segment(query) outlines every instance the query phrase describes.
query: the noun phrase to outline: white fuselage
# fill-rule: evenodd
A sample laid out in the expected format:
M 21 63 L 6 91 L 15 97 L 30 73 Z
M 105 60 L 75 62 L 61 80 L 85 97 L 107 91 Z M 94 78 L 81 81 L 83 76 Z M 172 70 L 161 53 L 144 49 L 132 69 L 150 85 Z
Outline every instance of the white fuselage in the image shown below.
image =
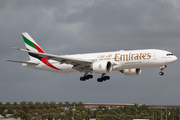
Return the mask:
M 66 56 L 77 59 L 85 59 L 90 60 L 94 62 L 101 61 L 110 61 L 113 65 L 112 71 L 118 71 L 126 69 L 141 68 L 146 68 L 161 67 L 165 65 L 168 65 L 176 61 L 177 59 L 177 57 L 172 54 L 173 53 L 167 51 L 155 49 L 145 49 L 143 50 L 134 50 L 126 51 L 120 50 L 122 51 L 108 52 L 94 53 L 84 54 L 68 55 L 64 55 Z M 42 62 L 40 61 L 36 61 L 40 64 L 36 65 L 35 65 L 23 63 L 23 66 L 48 71 L 54 72 L 65 73 L 80 72 L 72 68 L 73 66 L 74 65 L 62 63 L 62 65 L 60 62 L 52 60 L 49 60 L 50 63 L 57 68 L 61 70 L 58 70 L 48 66 Z

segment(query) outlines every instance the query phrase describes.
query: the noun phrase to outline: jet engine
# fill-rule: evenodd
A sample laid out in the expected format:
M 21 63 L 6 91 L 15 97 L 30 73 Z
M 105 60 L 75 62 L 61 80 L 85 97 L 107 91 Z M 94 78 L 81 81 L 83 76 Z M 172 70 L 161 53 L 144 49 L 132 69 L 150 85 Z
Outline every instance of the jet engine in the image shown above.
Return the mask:
M 100 61 L 96 62 L 92 64 L 92 68 L 95 73 L 107 73 L 111 71 L 112 69 L 112 63 L 109 61 Z
M 133 69 L 126 69 L 119 71 L 122 73 L 127 76 L 135 76 L 140 74 L 141 73 L 141 69 L 137 68 Z

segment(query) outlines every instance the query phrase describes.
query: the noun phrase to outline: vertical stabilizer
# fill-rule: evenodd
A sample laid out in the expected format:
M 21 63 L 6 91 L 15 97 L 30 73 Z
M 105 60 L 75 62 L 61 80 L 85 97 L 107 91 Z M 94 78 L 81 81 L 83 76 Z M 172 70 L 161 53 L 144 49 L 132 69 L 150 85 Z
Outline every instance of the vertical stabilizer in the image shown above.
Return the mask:
M 45 53 L 43 49 L 38 45 L 28 33 L 24 32 L 23 34 L 22 32 L 22 36 L 24 40 L 25 45 L 27 50 L 35 52 L 44 53 Z M 35 55 L 29 53 L 30 60 L 33 61 L 37 60 L 37 56 L 33 56 Z

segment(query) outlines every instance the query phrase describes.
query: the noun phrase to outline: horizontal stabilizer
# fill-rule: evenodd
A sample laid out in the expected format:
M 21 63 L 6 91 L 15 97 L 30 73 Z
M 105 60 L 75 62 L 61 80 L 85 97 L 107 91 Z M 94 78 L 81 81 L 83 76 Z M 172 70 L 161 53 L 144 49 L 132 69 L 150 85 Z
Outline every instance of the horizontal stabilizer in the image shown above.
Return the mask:
M 24 63 L 33 65 L 37 65 L 40 64 L 35 62 L 29 61 L 22 61 L 10 60 L 4 60 L 6 61 L 19 63 Z
M 30 51 L 24 49 L 18 48 L 12 48 L 14 49 L 30 53 L 34 54 L 41 57 L 47 58 L 49 61 L 49 59 L 61 62 L 62 63 L 70 64 L 75 65 L 79 64 L 82 65 L 87 65 L 88 66 L 92 64 L 92 61 L 91 60 L 83 59 L 74 58 L 63 56 L 54 55 L 50 54 L 42 53 Z

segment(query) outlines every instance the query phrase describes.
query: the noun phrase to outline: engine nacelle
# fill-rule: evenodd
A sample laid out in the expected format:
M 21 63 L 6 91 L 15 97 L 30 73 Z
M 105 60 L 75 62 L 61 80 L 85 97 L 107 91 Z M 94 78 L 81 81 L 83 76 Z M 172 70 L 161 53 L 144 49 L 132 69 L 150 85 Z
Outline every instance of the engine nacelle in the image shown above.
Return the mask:
M 137 68 L 135 69 L 126 69 L 119 71 L 122 73 L 127 76 L 135 76 L 140 74 L 141 73 L 141 69 Z
M 112 63 L 109 61 L 100 61 L 96 62 L 92 64 L 92 68 L 95 73 L 107 73 L 111 71 L 112 69 Z

